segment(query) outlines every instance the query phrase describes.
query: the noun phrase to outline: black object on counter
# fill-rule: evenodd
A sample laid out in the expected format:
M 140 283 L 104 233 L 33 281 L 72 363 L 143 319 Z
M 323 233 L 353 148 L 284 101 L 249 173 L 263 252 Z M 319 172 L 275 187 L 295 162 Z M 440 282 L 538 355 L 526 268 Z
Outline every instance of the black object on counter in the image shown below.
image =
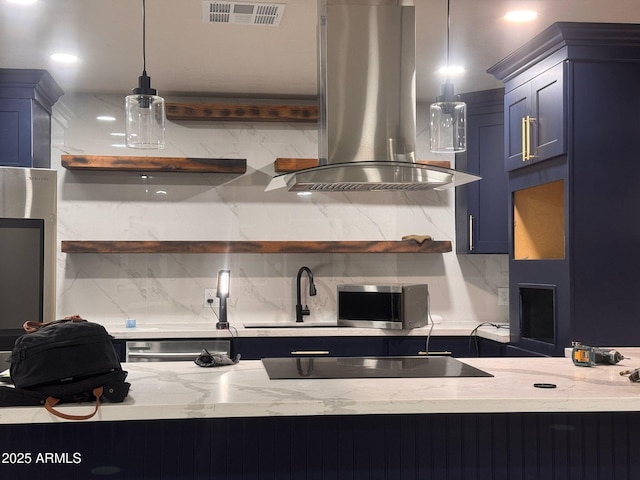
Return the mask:
M 493 375 L 471 366 L 451 357 L 421 356 L 409 357 L 309 357 L 263 358 L 262 361 L 270 379 L 295 379 L 302 378 L 311 379 L 368 378 L 427 378 L 456 377 L 493 377 Z

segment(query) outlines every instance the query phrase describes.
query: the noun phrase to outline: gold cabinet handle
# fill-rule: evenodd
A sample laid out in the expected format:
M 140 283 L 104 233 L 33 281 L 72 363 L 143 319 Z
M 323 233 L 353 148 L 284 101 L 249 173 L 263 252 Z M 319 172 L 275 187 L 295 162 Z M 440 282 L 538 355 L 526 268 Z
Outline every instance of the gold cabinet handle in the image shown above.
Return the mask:
M 521 129 L 522 151 L 522 160 L 523 162 L 527 161 L 527 118 L 529 117 L 522 117 L 521 122 Z
M 527 115 L 525 124 L 526 126 L 526 144 L 527 148 L 526 153 L 526 160 L 530 160 L 531 158 L 531 132 L 530 128 L 531 124 L 529 115 L 528 117 Z
M 522 155 L 523 161 L 528 161 L 534 158 L 536 156 L 531 153 L 531 123 L 535 122 L 535 118 L 530 116 L 522 117 Z
M 293 355 L 329 355 L 330 352 L 325 350 L 298 350 L 296 351 L 291 351 L 290 354 Z

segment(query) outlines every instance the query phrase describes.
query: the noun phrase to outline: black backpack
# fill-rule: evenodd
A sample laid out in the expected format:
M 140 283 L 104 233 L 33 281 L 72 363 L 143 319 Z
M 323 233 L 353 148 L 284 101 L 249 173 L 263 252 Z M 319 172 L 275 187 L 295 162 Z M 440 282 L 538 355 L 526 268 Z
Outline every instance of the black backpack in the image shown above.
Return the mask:
M 123 371 L 112 344 L 112 338 L 102 325 L 90 322 L 75 316 L 49 323 L 25 322 L 24 329 L 28 332 L 17 339 L 10 358 L 10 375 L 15 387 L 0 387 L 0 406 L 14 406 L 43 405 L 51 413 L 64 419 L 81 420 L 91 418 L 98 410 L 101 398 L 113 402 L 122 402 L 128 393 L 130 384 L 125 381 L 128 372 Z M 81 402 L 95 399 L 95 410 L 87 415 L 70 415 L 53 409 L 58 403 Z

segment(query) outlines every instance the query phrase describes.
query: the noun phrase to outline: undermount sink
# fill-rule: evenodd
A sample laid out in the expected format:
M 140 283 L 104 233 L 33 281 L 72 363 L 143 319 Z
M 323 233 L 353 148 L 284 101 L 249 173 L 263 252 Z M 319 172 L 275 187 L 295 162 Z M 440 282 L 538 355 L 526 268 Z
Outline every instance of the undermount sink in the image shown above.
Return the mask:
M 336 328 L 340 327 L 336 324 L 324 323 L 304 323 L 306 322 L 299 323 L 295 322 L 287 323 L 281 322 L 283 323 L 273 323 L 271 324 L 263 323 L 243 324 L 244 328 L 259 329 L 282 328 Z

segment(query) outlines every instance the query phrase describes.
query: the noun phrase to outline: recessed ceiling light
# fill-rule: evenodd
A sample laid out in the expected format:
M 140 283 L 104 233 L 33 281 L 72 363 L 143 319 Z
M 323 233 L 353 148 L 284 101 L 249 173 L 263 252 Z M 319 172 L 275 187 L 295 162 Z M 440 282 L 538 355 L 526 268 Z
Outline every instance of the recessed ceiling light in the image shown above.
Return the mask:
M 52 60 L 59 63 L 64 63 L 68 64 L 77 62 L 79 58 L 75 55 L 63 53 L 55 53 L 51 55 L 50 54 L 51 61 Z
M 109 134 L 112 136 L 124 137 L 125 135 L 125 133 L 119 132 L 113 132 Z
M 443 75 L 457 76 L 462 74 L 466 70 L 461 66 L 450 66 L 448 67 L 444 66 L 439 69 L 437 73 Z
M 112 122 L 116 120 L 116 118 L 112 116 L 106 115 L 101 115 L 96 117 L 96 120 L 101 121 L 108 122 Z
M 504 17 L 507 21 L 516 23 L 520 23 L 532 21 L 537 18 L 537 12 L 532 10 L 516 10 L 508 12 Z

